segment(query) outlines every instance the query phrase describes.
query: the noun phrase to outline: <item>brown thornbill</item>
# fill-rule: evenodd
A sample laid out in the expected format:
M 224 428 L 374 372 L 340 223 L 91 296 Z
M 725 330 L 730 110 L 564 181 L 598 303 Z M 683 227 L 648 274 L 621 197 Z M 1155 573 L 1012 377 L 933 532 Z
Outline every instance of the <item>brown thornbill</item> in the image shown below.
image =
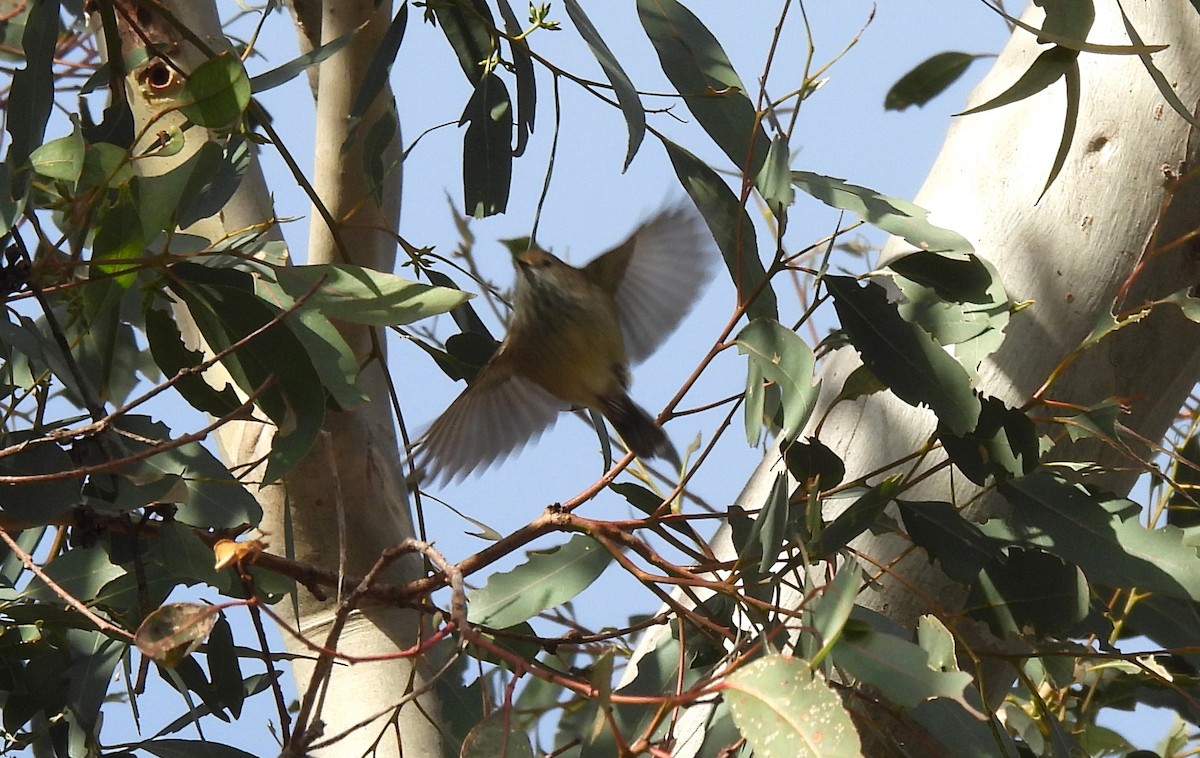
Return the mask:
M 642 458 L 675 454 L 672 445 L 654 419 L 629 397 L 629 364 L 645 360 L 678 325 L 710 279 L 716 254 L 712 239 L 700 216 L 690 206 L 673 205 L 650 217 L 624 242 L 579 269 L 536 247 L 513 256 L 517 272 L 509 331 L 501 346 L 472 382 L 417 442 L 417 462 L 428 480 L 454 480 L 503 459 L 551 426 L 562 409 L 588 408 L 604 414 L 629 449 Z

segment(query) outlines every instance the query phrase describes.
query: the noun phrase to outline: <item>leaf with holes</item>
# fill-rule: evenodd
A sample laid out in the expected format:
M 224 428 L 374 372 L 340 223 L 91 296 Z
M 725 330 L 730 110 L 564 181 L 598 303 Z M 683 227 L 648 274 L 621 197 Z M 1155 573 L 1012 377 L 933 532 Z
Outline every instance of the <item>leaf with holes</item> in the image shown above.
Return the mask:
M 861 755 L 861 747 L 856 730 L 838 695 L 821 679 L 814 675 L 805 661 L 785 656 L 770 656 L 748 664 L 729 676 L 722 685 L 725 699 L 730 706 L 735 724 L 760 758 L 856 758 Z

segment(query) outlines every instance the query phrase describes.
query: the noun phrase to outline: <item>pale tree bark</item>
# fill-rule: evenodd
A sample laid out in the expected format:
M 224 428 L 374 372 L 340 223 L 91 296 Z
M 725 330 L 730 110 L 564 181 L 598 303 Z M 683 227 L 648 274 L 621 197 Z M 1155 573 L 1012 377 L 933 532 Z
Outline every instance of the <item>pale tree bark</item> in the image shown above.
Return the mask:
M 364 327 L 341 328 L 362 369 L 358 384 L 370 401 L 357 409 L 327 412 L 325 428 L 309 456 L 282 481 L 257 490 L 265 514 L 262 527 L 273 553 L 289 552 L 300 562 L 358 577 L 367 573 L 385 549 L 413 536 L 381 340 Z M 338 0 L 320 4 L 320 40 L 325 43 L 358 28 L 352 43 L 323 63 L 314 88 L 317 101 L 317 150 L 313 182 L 325 212 L 313 211 L 307 263 L 348 263 L 391 272 L 394 261 L 400 202 L 399 132 L 391 89 L 385 86 L 360 122 L 347 150 L 351 106 L 391 19 L 391 4 L 360 0 Z M 441 750 L 435 704 L 427 693 L 413 703 L 413 693 L 424 691 L 425 679 L 407 659 L 334 666 L 328 681 L 313 682 L 312 650 L 285 633 L 283 639 L 288 651 L 302 656 L 293 669 L 302 702 L 312 685 L 317 687 L 307 726 L 320 755 L 438 755 Z M 418 643 L 423 630 L 420 615 L 408 610 L 374 608 L 352 613 L 334 644 L 339 651 L 358 657 L 390 654 Z M 215 241 L 256 227 L 278 240 L 268 189 L 256 164 L 222 213 L 184 231 Z M 173 99 L 177 90 L 156 88 L 143 67 L 129 74 L 131 105 L 139 130 L 152 123 L 147 140 L 168 124 L 182 124 Z M 260 420 L 230 422 L 218 431 L 218 441 L 230 469 L 266 459 L 274 428 Z M 301 588 L 295 627 L 305 639 L 327 645 L 341 595 L 320 599 Z M 227 50 L 214 3 L 174 0 L 161 5 L 215 50 Z M 390 119 L 396 128 L 382 156 L 371 156 L 390 167 L 376 198 L 363 163 L 363 139 L 380 119 Z M 184 151 L 169 158 L 140 162 L 140 170 L 157 175 L 180 164 L 211 136 L 191 126 Z M 178 42 L 171 57 L 183 72 L 191 71 L 205 56 L 178 38 L 164 21 L 161 32 Z M 393 583 L 412 578 L 420 565 L 400 560 L 379 578 Z M 311 22 L 298 31 L 303 39 L 312 31 Z M 292 749 L 308 755 L 299 737 Z
M 932 211 L 931 221 L 963 234 L 997 270 L 1012 300 L 1033 302 L 1012 317 L 1003 346 L 980 367 L 980 390 L 1019 408 L 1099 322 L 1147 252 L 1154 231 L 1159 249 L 1200 225 L 1200 189 L 1193 180 L 1170 192 L 1174 175 L 1197 165 L 1200 142 L 1191 125 L 1173 111 L 1137 56 L 1081 54 L 1082 102 L 1071 152 L 1056 183 L 1038 200 L 1056 153 L 1067 106 L 1062 82 L 1019 103 L 956 119 L 915 203 Z M 1049 399 L 1087 406 L 1112 397 L 1129 399 L 1132 412 L 1120 421 L 1143 439 L 1160 440 L 1200 375 L 1200 328 L 1169 306 L 1087 350 L 1052 387 Z M 832 408 L 819 437 L 846 462 L 846 481 L 876 471 L 919 449 L 935 429 L 933 415 L 880 393 Z M 961 608 L 966 589 L 948 579 L 905 539 L 867 535 L 853 546 L 870 559 L 862 564 L 876 583 L 859 601 L 910 628 L 920 614 Z M 1200 100 L 1200 15 L 1187 0 L 1164 0 L 1154 3 L 1124 3 L 1132 24 L 1145 42 L 1171 46 L 1152 58 L 1190 109 Z M 1116 305 L 1122 311 L 1200 282 L 1194 244 L 1186 244 L 1155 258 Z M 1012 85 L 1043 49 L 1028 32 L 1017 30 L 988 75 L 970 96 L 968 107 L 984 103 Z M 1131 458 L 1103 445 L 1055 447 L 1049 459 L 1093 460 L 1124 467 L 1104 482 L 1116 492 L 1128 492 L 1136 477 Z M 860 361 L 852 348 L 838 350 L 821 368 L 822 392 L 806 437 Z M 907 499 L 965 502 L 980 491 L 961 476 L 941 472 L 904 493 Z M 1114 0 L 1096 0 L 1097 17 L 1089 42 L 1129 45 L 1119 11 Z M 747 509 L 761 507 L 781 466 L 772 449 L 747 484 L 737 503 Z M 705 709 L 696 707 L 679 724 L 680 755 L 692 755 L 701 742 Z M 1002 498 L 992 492 L 970 508 L 967 515 L 979 520 L 1007 511 Z M 1007 664 L 985 673 L 1001 697 L 1013 675 Z M 894 238 L 884 249 L 882 263 L 912 249 Z M 732 556 L 727 529 L 716 537 L 717 548 Z M 1031 6 L 1023 20 L 1037 27 L 1043 12 Z M 642 642 L 635 657 L 654 647 L 662 630 Z M 785 592 L 779 604 L 795 609 L 802 598 Z M 1131 436 L 1127 441 L 1134 455 L 1146 455 L 1148 449 Z M 872 483 L 905 469 L 898 467 L 871 479 Z M 1039 431 L 1061 433 L 1061 429 L 1044 426 Z

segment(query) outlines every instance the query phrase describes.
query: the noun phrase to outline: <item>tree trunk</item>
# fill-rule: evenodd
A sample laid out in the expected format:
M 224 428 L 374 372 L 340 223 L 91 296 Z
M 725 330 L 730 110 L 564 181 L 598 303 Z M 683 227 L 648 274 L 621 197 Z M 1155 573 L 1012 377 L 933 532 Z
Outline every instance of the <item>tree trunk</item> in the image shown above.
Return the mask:
M 341 332 L 363 366 L 358 385 L 371 400 L 361 408 L 327 412 L 325 429 L 305 461 L 282 481 L 257 490 L 265 513 L 262 526 L 273 552 L 287 553 L 302 563 L 359 577 L 367 573 L 384 550 L 414 535 L 394 425 L 382 340 L 363 327 L 344 327 Z M 392 166 L 375 201 L 363 161 L 363 139 L 381 118 L 396 120 L 393 95 L 386 85 L 357 127 L 356 140 L 343 152 L 351 125 L 347 114 L 391 18 L 391 4 L 341 0 L 322 4 L 320 39 L 326 43 L 366 23 L 347 47 L 321 64 L 317 94 L 317 150 L 314 185 L 335 227 L 331 229 L 314 210 L 307 263 L 351 263 L 390 272 L 394 263 L 400 201 L 399 126 L 379 161 Z M 327 682 L 313 682 L 312 649 L 283 634 L 288 651 L 299 656 L 293 670 L 301 700 L 314 684 L 322 690 L 307 727 L 318 743 L 331 743 L 317 755 L 440 755 L 435 702 L 424 694 L 419 707 L 409 701 L 425 682 L 408 659 L 335 666 Z M 355 610 L 334 646 L 341 652 L 356 656 L 388 655 L 417 644 L 423 630 L 420 613 L 390 608 Z M 217 215 L 185 231 L 213 240 L 274 221 L 269 192 L 255 164 L 230 203 Z M 271 445 L 272 425 L 258 421 L 234 421 L 218 430 L 218 441 L 230 469 L 263 460 Z M 150 139 L 167 125 L 184 123 L 173 98 L 148 86 L 143 67 L 130 73 L 128 88 L 138 129 L 152 123 Z M 301 587 L 296 606 L 285 599 L 283 611 L 298 607 L 297 631 L 310 642 L 324 646 L 341 598 L 336 592 L 323 602 Z M 215 49 L 228 49 L 213 3 L 176 0 L 163 6 Z M 179 165 L 212 136 L 193 126 L 186 131 L 186 149 L 168 158 L 138 161 L 139 170 L 156 175 Z M 200 64 L 205 56 L 186 43 L 178 43 L 171 57 L 186 72 Z M 396 562 L 380 579 L 395 582 L 414 578 L 417 562 Z M 302 37 L 312 31 L 310 23 L 299 30 Z M 277 227 L 266 233 L 279 240 Z M 175 36 L 167 23 L 162 33 Z M 129 44 L 144 45 L 136 35 Z
M 1080 55 L 1082 101 L 1071 148 L 1060 176 L 1038 201 L 1056 154 L 1067 105 L 1063 81 L 1014 104 L 956 119 L 915 203 L 930 210 L 933 222 L 963 234 L 996 268 L 1012 300 L 1032 304 L 1012 317 L 1003 346 L 980 367 L 980 390 L 1020 408 L 1110 311 L 1127 312 L 1145 302 L 1200 282 L 1192 242 L 1158 255 L 1170 242 L 1195 229 L 1200 218 L 1200 186 L 1172 180 L 1197 164 L 1199 144 L 1190 125 L 1173 110 L 1136 55 Z M 1086 406 L 1114 397 L 1128 401 L 1131 410 L 1120 422 L 1141 438 L 1156 441 L 1162 437 L 1200 375 L 1200 328 L 1171 307 L 1160 307 L 1139 323 L 1118 332 L 1086 351 L 1053 385 L 1047 399 Z M 920 448 L 935 428 L 932 413 L 906 405 L 886 392 L 837 405 L 825 421 L 819 439 L 845 459 L 847 480 L 879 470 Z M 859 601 L 911 629 L 920 614 L 960 610 L 966 589 L 948 579 L 912 544 L 895 536 L 864 536 L 853 547 L 871 559 L 862 564 L 876 583 Z M 1124 4 L 1132 24 L 1146 43 L 1171 45 L 1152 58 L 1190 109 L 1200 100 L 1200 27 L 1192 2 L 1165 0 L 1152 4 Z M 1037 45 L 1033 35 L 1018 29 L 988 75 L 972 94 L 969 106 L 981 105 L 1010 87 L 1046 47 Z M 1104 482 L 1116 492 L 1127 493 L 1137 476 L 1136 459 L 1149 451 L 1135 436 L 1125 435 L 1132 456 L 1098 444 L 1056 445 L 1046 460 L 1092 460 L 1125 466 Z M 840 349 L 821 366 L 822 391 L 807 436 L 860 361 L 852 348 Z M 959 475 L 943 471 L 906 492 L 906 498 L 964 503 L 981 491 Z M 1129 45 L 1115 0 L 1098 0 L 1090 42 Z M 748 510 L 761 507 L 781 466 L 773 448 L 745 487 L 737 503 Z M 683 743 L 679 755 L 690 755 L 700 743 L 705 708 L 689 711 L 677 732 Z M 1007 512 L 1003 499 L 991 491 L 970 508 L 967 515 L 980 520 Z M 1004 697 L 1014 671 L 1005 663 L 986 673 L 990 693 Z M 882 264 L 912 249 L 895 238 L 883 249 Z M 1044 13 L 1031 5 L 1023 21 L 1039 27 Z M 732 555 L 727 529 L 716 536 L 727 557 Z M 1117 296 L 1141 262 L 1148 262 L 1122 297 Z M 795 609 L 802 599 L 794 593 L 782 597 L 782 606 Z M 652 648 L 658 635 L 647 635 L 634 657 Z M 1063 438 L 1062 427 L 1042 425 L 1038 431 Z M 1059 415 L 1034 407 L 1033 415 Z M 880 472 L 872 482 L 903 469 Z

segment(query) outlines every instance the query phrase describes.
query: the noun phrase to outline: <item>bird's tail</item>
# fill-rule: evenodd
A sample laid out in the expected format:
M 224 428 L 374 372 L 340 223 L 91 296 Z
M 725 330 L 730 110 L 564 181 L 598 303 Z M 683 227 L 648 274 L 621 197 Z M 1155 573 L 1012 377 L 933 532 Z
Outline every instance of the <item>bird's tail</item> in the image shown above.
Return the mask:
M 625 393 L 615 397 L 603 399 L 603 412 L 629 449 L 640 458 L 662 457 L 678 463 L 678 455 L 663 430 L 648 413 L 639 406 Z

